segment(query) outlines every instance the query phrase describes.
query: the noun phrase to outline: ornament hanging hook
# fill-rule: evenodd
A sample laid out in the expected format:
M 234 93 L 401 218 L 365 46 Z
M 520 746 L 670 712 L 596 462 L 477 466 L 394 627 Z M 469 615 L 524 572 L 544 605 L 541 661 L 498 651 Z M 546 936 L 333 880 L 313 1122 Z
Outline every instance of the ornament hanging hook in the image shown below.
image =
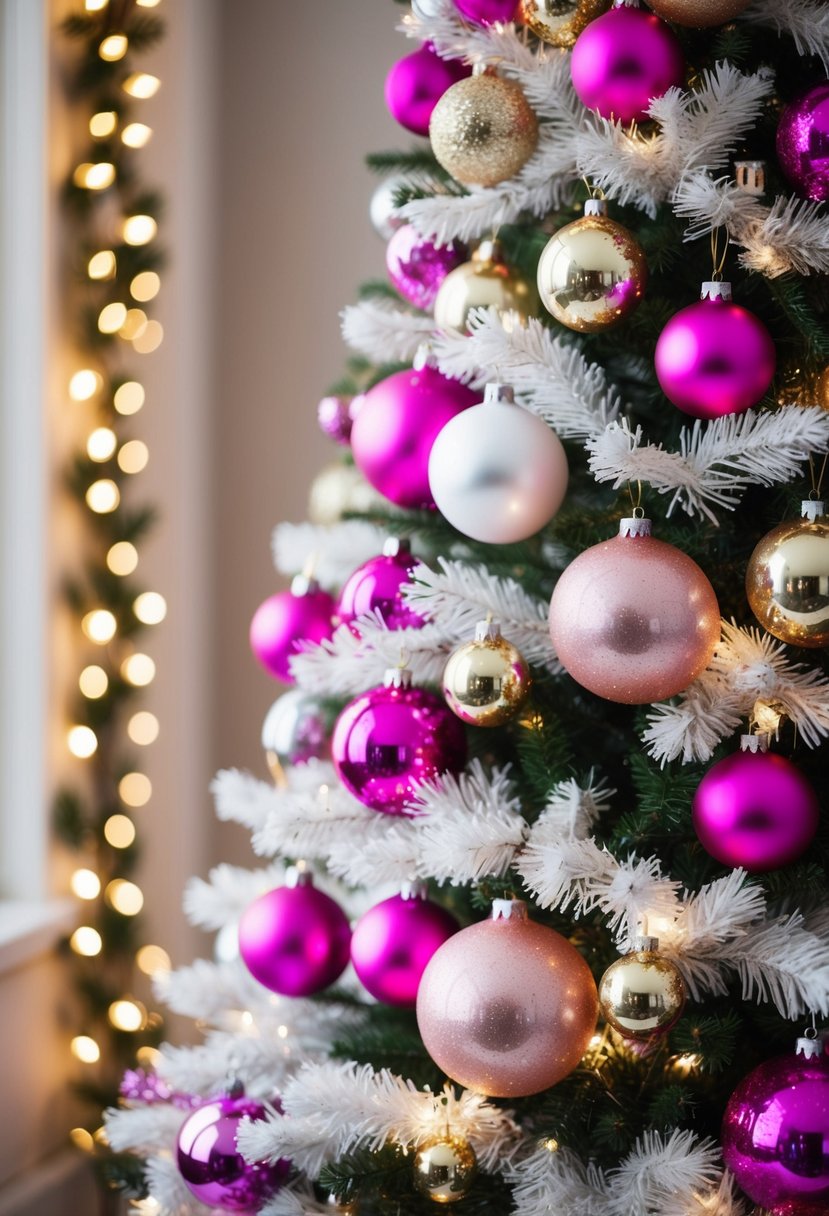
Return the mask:
M 721 282 L 729 247 L 730 239 L 726 230 L 725 235 L 725 242 L 722 250 L 720 253 L 720 228 L 714 228 L 711 232 L 712 273 L 711 282 Z
M 396 664 L 396 669 L 402 671 L 408 666 L 410 656 L 409 652 L 405 647 L 401 647 L 398 660 Z
M 819 474 L 816 477 L 814 461 L 812 454 L 809 455 L 809 465 L 812 488 L 809 495 L 810 500 L 815 501 L 821 500 L 822 494 L 822 486 L 827 467 L 827 461 L 829 461 L 829 452 L 824 455 Z
M 628 481 L 627 488 L 631 503 L 632 514 L 633 518 L 639 519 L 644 518 L 645 513 L 642 504 L 642 484 L 641 480 L 637 480 L 636 485 L 636 492 L 634 496 L 633 482 Z
M 585 175 L 582 180 L 586 188 L 591 199 L 596 199 L 604 201 L 606 197 L 605 193 L 602 188 L 594 185 L 590 182 L 589 178 Z

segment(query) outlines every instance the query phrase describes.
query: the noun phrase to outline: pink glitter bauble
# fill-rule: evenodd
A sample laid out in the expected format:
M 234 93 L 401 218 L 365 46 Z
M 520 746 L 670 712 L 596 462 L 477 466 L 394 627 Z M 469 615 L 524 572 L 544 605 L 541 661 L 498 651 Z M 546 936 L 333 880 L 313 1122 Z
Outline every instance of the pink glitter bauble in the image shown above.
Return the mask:
M 387 75 L 385 83 L 385 98 L 387 107 L 393 118 L 405 128 L 417 135 L 428 136 L 431 113 L 438 100 L 450 86 L 470 74 L 470 69 L 458 60 L 440 58 L 430 44 L 426 44 L 394 64 Z
M 727 1106 L 721 1134 L 723 1159 L 744 1192 L 761 1207 L 790 1216 L 807 1216 L 812 1212 L 829 1211 L 829 1058 L 823 1053 L 811 1058 L 792 1054 L 765 1062 L 748 1075 L 735 1090 Z
M 402 589 L 412 581 L 412 571 L 419 562 L 412 555 L 407 542 L 393 540 L 385 545 L 383 554 L 369 560 L 352 573 L 343 585 L 336 611 L 336 619 L 342 623 L 351 623 L 359 617 L 378 614 L 389 629 L 418 628 L 424 624 L 424 618 L 413 609 L 403 597 Z
M 829 200 L 829 81 L 825 81 L 812 88 L 785 107 L 780 118 L 777 134 L 777 154 L 782 170 L 800 196 L 817 201 Z
M 237 1146 L 237 1134 L 240 1121 L 246 1117 L 255 1122 L 266 1118 L 266 1109 L 262 1104 L 245 1097 L 224 1096 L 206 1101 L 190 1114 L 181 1126 L 177 1140 L 177 1165 L 183 1181 L 196 1198 L 209 1207 L 225 1211 L 250 1213 L 278 1191 L 290 1172 L 290 1161 L 281 1158 L 274 1164 L 263 1162 L 250 1163 L 242 1156 Z
M 426 364 L 422 367 L 398 372 L 381 381 L 363 394 L 354 415 L 351 439 L 354 460 L 366 480 L 387 499 L 401 507 L 434 509 L 435 505 L 429 485 L 428 469 L 431 450 L 437 436 L 448 421 L 480 399 L 473 391 Z
M 335 600 L 315 583 L 297 578 L 289 590 L 277 593 L 264 601 L 255 612 L 250 625 L 250 644 L 254 655 L 270 674 L 287 683 L 295 683 L 289 665 L 291 657 L 301 651 L 304 643 L 317 643 L 332 636 Z
M 679 41 L 666 23 L 653 14 L 638 8 L 622 6 L 612 9 L 588 24 L 576 41 L 571 56 L 571 75 L 576 94 L 587 108 L 597 110 L 601 116 L 625 122 L 646 120 L 650 101 L 665 94 L 669 88 L 683 85 L 685 80 L 685 60 Z
M 449 245 L 438 246 L 419 234 L 412 224 L 404 224 L 395 231 L 388 244 L 386 252 L 386 266 L 391 283 L 404 299 L 415 307 L 424 311 L 431 311 L 439 289 L 448 273 L 467 261 L 468 251 L 459 241 L 452 241 Z
M 439 905 L 415 893 L 396 895 L 377 904 L 362 916 L 355 926 L 351 943 L 351 959 L 359 979 L 368 992 L 379 1001 L 395 1006 L 414 1007 L 418 988 L 424 970 L 437 949 L 459 929 L 459 924 L 451 914 Z
M 318 424 L 322 433 L 340 445 L 347 446 L 350 440 L 352 422 L 351 415 L 351 398 L 342 396 L 326 396 L 320 400 L 317 409 Z
M 341 974 L 349 960 L 350 928 L 344 913 L 336 902 L 313 885 L 309 873 L 298 875 L 296 885 L 277 888 L 261 896 L 246 908 L 239 923 L 239 946 L 241 957 L 254 978 L 271 991 L 290 997 L 303 996 L 317 992 L 334 982 Z
M 810 783 L 793 763 L 777 753 L 745 751 L 726 757 L 711 768 L 699 785 L 694 798 L 692 812 L 694 828 L 701 843 L 709 854 L 727 866 L 743 868 L 751 872 L 762 872 L 788 865 L 802 855 L 814 838 L 819 822 L 819 806 L 815 792 Z
M 663 700 L 685 689 L 708 665 L 720 636 L 720 614 L 715 592 L 701 568 L 682 551 L 649 535 L 621 535 L 585 550 L 562 572 L 550 602 L 550 631 L 554 647 L 565 670 L 582 686 L 609 700 L 631 705 Z M 629 521 L 638 526 L 649 521 Z
M 458 773 L 463 770 L 466 758 L 466 740 L 463 727 L 441 698 L 421 688 L 412 687 L 406 682 L 410 673 L 395 671 L 387 674 L 387 683 L 358 696 L 344 708 L 336 723 L 332 739 L 332 758 L 340 779 L 359 801 L 375 810 L 394 815 L 407 814 L 407 803 L 414 797 L 417 785 L 447 772 Z
M 494 1097 L 515 1097 L 535 1094 L 555 1084 L 577 1068 L 595 1030 L 598 1008 L 597 987 L 585 959 L 562 935 L 527 918 L 525 905 L 519 901 L 495 901 L 492 919 L 462 929 L 437 950 L 423 974 L 417 997 L 417 1020 L 425 1048 L 434 1061 L 451 1079 L 472 1090 Z
M 515 18 L 519 0 L 453 0 L 455 7 L 462 16 L 471 23 L 486 26 L 496 23 L 506 23 L 511 21 Z
M 675 314 L 663 329 L 656 346 L 655 363 L 658 380 L 665 394 L 674 405 L 695 418 L 712 419 L 744 411 L 757 404 L 769 388 L 775 372 L 776 354 L 774 343 L 765 325 L 752 313 L 721 296 L 706 297 Z M 715 289 L 728 288 L 727 284 L 712 284 Z

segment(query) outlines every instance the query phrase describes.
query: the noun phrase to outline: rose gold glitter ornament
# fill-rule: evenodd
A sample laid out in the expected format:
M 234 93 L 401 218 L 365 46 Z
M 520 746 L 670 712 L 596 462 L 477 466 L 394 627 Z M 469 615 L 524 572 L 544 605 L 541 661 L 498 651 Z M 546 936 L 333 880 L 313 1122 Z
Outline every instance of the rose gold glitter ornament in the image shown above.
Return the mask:
M 451 654 L 443 673 L 443 692 L 449 707 L 462 721 L 479 726 L 498 726 L 509 720 L 518 710 L 528 695 L 531 683 L 529 668 L 521 653 L 502 636 L 498 622 L 481 621 L 476 626 L 475 639 L 460 645 Z
M 681 974 L 673 962 L 658 953 L 658 938 L 641 936 L 634 939 L 631 952 L 612 963 L 600 981 L 599 988 L 600 1013 L 605 1020 L 625 1037 L 647 1042 L 668 1032 L 681 1016 L 686 1000 L 686 988 Z
M 434 155 L 443 168 L 458 182 L 490 187 L 514 176 L 534 153 L 538 140 L 538 121 L 520 87 L 513 81 L 491 74 L 478 74 L 457 82 L 442 95 L 432 113 L 429 130 Z
M 648 0 L 649 7 L 659 16 L 682 26 L 701 27 L 709 27 L 724 24 L 740 14 L 748 7 L 750 0 Z
M 443 281 L 438 291 L 434 307 L 435 322 L 440 328 L 468 332 L 467 320 L 471 309 L 494 307 L 505 331 L 509 333 L 526 324 L 529 317 L 538 313 L 539 299 L 535 284 L 521 275 L 506 263 L 500 242 L 493 240 L 486 240 L 481 242 L 469 261 L 451 271 Z
M 435 952 L 421 979 L 417 1001 L 417 1019 L 424 1045 L 435 1063 L 453 1080 L 474 1091 L 497 1097 L 525 1096 L 545 1090 L 567 1075 L 578 1065 L 595 1030 L 598 1002 L 595 983 L 585 960 L 562 935 L 528 919 L 524 902 L 499 900 L 494 902 L 492 919 L 471 926 L 454 935 Z
M 539 39 L 558 47 L 571 48 L 579 35 L 590 22 L 607 10 L 608 0 L 520 0 L 519 21 L 533 32 Z
M 582 686 L 609 700 L 631 705 L 663 700 L 685 689 L 708 665 L 720 636 L 720 614 L 715 592 L 701 568 L 678 548 L 653 538 L 649 519 L 622 519 L 619 536 L 584 551 L 562 572 L 550 604 L 550 634 L 559 658 L 566 671 Z

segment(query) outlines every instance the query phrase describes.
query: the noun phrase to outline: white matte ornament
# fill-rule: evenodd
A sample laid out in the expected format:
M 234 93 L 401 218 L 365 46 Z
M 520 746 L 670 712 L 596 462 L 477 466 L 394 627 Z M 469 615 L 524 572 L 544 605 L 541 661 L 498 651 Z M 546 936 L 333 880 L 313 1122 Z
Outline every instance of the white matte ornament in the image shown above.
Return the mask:
M 542 419 L 514 404 L 512 389 L 507 385 L 487 384 L 484 401 L 451 419 L 438 435 L 429 459 L 429 482 L 434 501 L 449 523 L 468 537 L 485 543 L 506 544 L 526 539 L 544 527 L 555 514 L 564 499 L 568 480 L 567 458 L 559 438 Z

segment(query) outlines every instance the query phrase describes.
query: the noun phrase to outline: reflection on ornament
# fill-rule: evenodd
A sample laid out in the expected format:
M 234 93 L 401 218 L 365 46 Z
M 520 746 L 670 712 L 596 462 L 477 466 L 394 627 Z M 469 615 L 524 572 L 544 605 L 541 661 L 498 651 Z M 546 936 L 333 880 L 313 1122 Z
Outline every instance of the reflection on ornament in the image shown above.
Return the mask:
M 760 624 L 771 634 L 789 644 L 815 648 L 829 645 L 829 521 L 825 517 L 825 503 L 806 499 L 802 504 L 802 518 L 781 524 L 762 539 L 752 553 L 746 572 L 746 591 L 749 604 Z
M 434 155 L 443 168 L 457 181 L 469 185 L 493 186 L 514 176 L 535 151 L 538 139 L 538 121 L 519 85 L 500 76 L 480 74 L 458 82 L 445 92 L 433 110 L 429 130 Z
M 686 1000 L 686 989 L 682 976 L 673 962 L 658 953 L 658 938 L 642 936 L 634 940 L 631 953 L 615 961 L 606 971 L 599 984 L 599 1002 L 601 1016 L 625 1037 L 647 1042 L 668 1032 L 681 1016 Z
M 521 653 L 502 636 L 498 622 L 482 621 L 477 624 L 474 640 L 462 644 L 452 652 L 443 673 L 443 693 L 451 711 L 468 724 L 487 727 L 501 725 L 513 717 L 527 697 L 531 683 L 529 668 Z
M 829 81 L 823 81 L 787 105 L 782 112 L 777 133 L 777 154 L 782 170 L 801 197 L 819 201 L 829 199 Z
M 464 1198 L 472 1185 L 477 1169 L 475 1153 L 466 1139 L 448 1134 L 428 1139 L 417 1148 L 414 1163 L 414 1186 L 419 1193 L 437 1203 L 452 1203 Z
M 660 16 L 682 26 L 707 27 L 724 24 L 740 14 L 748 7 L 750 0 L 648 0 L 649 7 Z
M 384 544 L 382 554 L 366 562 L 349 576 L 342 588 L 336 610 L 335 620 L 339 623 L 352 623 L 360 617 L 379 615 L 388 629 L 419 628 L 424 624 L 424 619 L 403 596 L 403 588 L 412 583 L 412 573 L 418 561 L 412 556 L 408 540 L 390 537 Z M 352 626 L 352 632 L 358 633 L 356 626 Z
M 274 1165 L 263 1162 L 249 1163 L 240 1153 L 237 1146 L 237 1131 L 242 1118 L 248 1118 L 255 1122 L 267 1118 L 266 1106 L 242 1096 L 226 1096 L 207 1100 L 186 1118 L 178 1133 L 176 1155 L 178 1168 L 185 1185 L 200 1202 L 227 1212 L 249 1212 L 256 1209 L 277 1192 L 289 1173 L 290 1161 L 278 1160 Z
M 627 229 L 607 217 L 607 205 L 603 200 L 591 199 L 585 203 L 584 216 L 556 232 L 541 253 L 537 275 L 539 293 L 544 306 L 556 319 L 569 328 L 581 332 L 597 332 L 613 326 L 633 311 L 640 302 L 647 282 L 648 270 L 644 251 Z
M 468 262 L 451 271 L 442 282 L 435 299 L 434 313 L 435 321 L 440 328 L 468 332 L 468 316 L 473 308 L 494 308 L 505 331 L 510 333 L 520 326 L 526 325 L 528 318 L 537 312 L 539 301 L 535 285 L 506 264 L 500 242 L 486 240 L 481 243 Z
M 551 45 L 570 49 L 589 23 L 601 15 L 607 9 L 607 0 L 521 0 L 518 19 L 539 38 Z

